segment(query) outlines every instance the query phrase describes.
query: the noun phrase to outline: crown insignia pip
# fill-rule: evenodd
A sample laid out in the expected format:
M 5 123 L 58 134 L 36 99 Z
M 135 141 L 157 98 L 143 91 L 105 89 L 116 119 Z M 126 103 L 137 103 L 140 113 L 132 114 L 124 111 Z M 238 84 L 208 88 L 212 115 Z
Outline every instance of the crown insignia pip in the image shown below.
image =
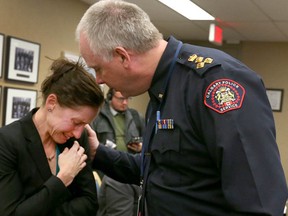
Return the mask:
M 195 62 L 196 66 L 196 69 L 199 69 L 205 67 L 205 64 L 211 64 L 213 61 L 213 59 L 208 57 L 209 58 L 200 57 L 199 55 L 199 58 L 196 54 L 192 54 L 194 55 L 189 56 L 188 61 L 191 62 Z

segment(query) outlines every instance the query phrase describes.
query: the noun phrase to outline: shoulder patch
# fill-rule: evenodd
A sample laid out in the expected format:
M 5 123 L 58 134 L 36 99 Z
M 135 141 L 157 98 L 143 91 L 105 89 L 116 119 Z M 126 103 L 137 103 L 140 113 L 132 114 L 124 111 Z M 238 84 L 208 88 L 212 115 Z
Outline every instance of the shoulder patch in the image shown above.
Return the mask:
M 207 88 L 205 92 L 204 103 L 206 106 L 215 111 L 221 114 L 232 110 L 239 109 L 241 108 L 243 100 L 244 100 L 245 93 L 245 89 L 238 83 L 232 80 L 228 79 L 220 79 L 211 83 Z
M 207 70 L 217 65 L 220 65 L 220 63 L 215 62 L 213 58 L 209 57 L 205 57 L 199 54 L 193 54 L 185 52 L 184 51 L 181 55 L 180 59 L 177 61 L 193 69 L 198 75 L 203 76 Z

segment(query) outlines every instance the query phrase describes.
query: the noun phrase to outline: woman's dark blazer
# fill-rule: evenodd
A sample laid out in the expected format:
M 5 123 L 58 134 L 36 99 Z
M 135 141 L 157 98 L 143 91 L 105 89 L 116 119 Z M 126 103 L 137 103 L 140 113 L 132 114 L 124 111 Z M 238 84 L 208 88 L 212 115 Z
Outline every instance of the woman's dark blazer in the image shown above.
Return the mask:
M 88 162 L 86 167 L 75 177 L 72 184 L 66 188 L 62 181 L 51 173 L 50 169 L 39 134 L 32 120 L 32 115 L 38 110 L 34 108 L 31 112 L 21 119 L 1 128 L 0 129 L 0 216 L 54 216 L 95 216 L 98 208 L 96 188 L 90 164 Z M 83 133 L 82 137 L 77 141 L 87 150 L 88 149 L 87 134 Z M 58 145 L 61 153 L 65 147 L 71 147 L 74 140 L 70 139 L 64 144 Z

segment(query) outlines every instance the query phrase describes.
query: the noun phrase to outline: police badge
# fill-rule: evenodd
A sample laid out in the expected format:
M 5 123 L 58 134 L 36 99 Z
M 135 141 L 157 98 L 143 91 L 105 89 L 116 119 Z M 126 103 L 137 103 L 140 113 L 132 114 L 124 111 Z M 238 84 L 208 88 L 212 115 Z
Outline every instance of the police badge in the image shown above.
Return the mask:
M 223 113 L 233 110 L 241 108 L 245 93 L 245 89 L 238 83 L 232 80 L 228 79 L 219 79 L 210 84 L 207 88 L 205 93 L 204 104 L 208 107 L 217 112 L 222 114 Z

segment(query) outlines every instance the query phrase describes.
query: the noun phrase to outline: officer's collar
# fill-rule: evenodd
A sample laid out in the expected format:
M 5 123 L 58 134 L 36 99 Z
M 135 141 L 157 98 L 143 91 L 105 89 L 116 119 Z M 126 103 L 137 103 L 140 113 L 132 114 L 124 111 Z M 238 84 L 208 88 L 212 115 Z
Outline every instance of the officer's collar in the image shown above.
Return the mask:
M 170 36 L 167 41 L 168 43 L 165 49 L 159 62 L 153 77 L 150 89 L 148 91 L 151 101 L 154 98 L 160 101 L 162 96 L 163 96 L 163 88 L 164 84 L 167 79 L 169 68 L 170 67 L 175 53 L 177 48 L 178 43 L 179 45 L 179 40 L 176 39 L 172 36 Z

